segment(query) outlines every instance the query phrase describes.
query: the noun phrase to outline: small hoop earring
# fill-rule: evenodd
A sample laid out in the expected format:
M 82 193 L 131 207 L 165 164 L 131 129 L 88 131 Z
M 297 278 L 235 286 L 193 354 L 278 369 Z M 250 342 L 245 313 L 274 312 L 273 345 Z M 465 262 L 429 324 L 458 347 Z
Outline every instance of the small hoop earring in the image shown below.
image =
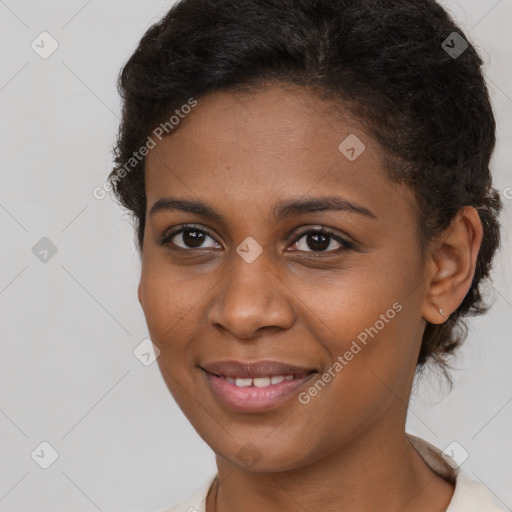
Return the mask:
M 439 312 L 443 317 L 446 316 L 444 310 L 441 308 L 438 309 Z

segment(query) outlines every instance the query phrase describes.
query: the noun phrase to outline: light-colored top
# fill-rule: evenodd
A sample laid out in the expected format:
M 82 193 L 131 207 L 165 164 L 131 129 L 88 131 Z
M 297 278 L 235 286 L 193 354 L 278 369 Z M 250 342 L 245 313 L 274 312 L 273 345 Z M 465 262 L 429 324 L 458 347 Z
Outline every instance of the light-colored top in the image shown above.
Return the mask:
M 450 457 L 434 446 L 422 439 L 410 434 L 406 434 L 408 440 L 429 467 L 437 474 L 455 485 L 454 493 L 446 512 L 505 512 L 487 488 L 480 483 L 472 479 L 462 471 L 454 459 Z M 217 475 L 213 475 L 205 482 L 201 486 L 194 495 L 172 507 L 158 512 L 205 512 L 205 502 L 209 491 Z

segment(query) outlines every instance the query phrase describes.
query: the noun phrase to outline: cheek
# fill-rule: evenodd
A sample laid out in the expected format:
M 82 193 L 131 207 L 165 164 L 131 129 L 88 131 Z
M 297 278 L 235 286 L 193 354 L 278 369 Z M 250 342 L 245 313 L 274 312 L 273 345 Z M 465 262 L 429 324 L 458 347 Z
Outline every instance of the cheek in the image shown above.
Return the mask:
M 396 312 L 393 318 L 383 326 L 374 320 L 361 324 L 361 328 L 356 328 L 351 332 L 340 336 L 328 346 L 333 360 L 299 397 L 300 405 L 296 415 L 286 425 L 298 424 L 304 428 L 308 437 L 317 444 L 314 451 L 318 453 L 328 452 L 333 446 L 351 438 L 363 429 L 377 423 L 386 417 L 400 418 L 405 412 L 411 380 L 414 374 L 415 362 L 417 356 L 414 342 L 406 337 L 402 328 L 407 322 L 405 317 L 408 313 L 404 308 L 397 312 L 391 308 L 390 318 Z
M 177 279 L 175 275 L 166 270 L 155 266 L 144 268 L 141 278 L 142 306 L 151 340 L 157 346 L 160 351 L 157 361 L 162 376 L 169 390 L 186 415 L 190 414 L 190 396 L 195 396 L 193 371 L 189 343 L 198 327 L 197 313 L 203 292 L 197 291 L 195 287 L 185 281 Z
M 343 351 L 348 349 L 347 343 L 351 340 L 359 338 L 363 342 L 370 337 L 368 330 L 375 334 L 375 326 L 378 332 L 389 331 L 389 325 L 394 323 L 404 301 L 404 292 L 401 278 L 393 277 L 393 269 L 388 267 L 383 271 L 384 266 L 377 263 L 371 263 L 339 274 L 319 281 L 315 287 L 309 288 L 302 298 L 304 309 L 304 317 L 319 318 L 318 326 L 323 326 L 328 339 L 335 340 L 328 345 L 334 350 Z M 335 341 L 343 340 L 342 344 Z
M 179 305 L 179 301 L 175 300 L 176 295 L 165 285 L 169 283 L 161 279 L 151 279 L 147 277 L 141 280 L 143 299 L 142 305 L 149 334 L 152 341 L 159 349 L 159 354 L 157 361 L 162 376 L 173 396 L 180 390 L 176 388 L 176 381 L 185 384 L 186 377 L 183 373 L 183 363 L 186 356 L 186 343 L 181 343 L 184 319 L 179 317 L 185 317 L 185 313 Z
M 178 274 L 161 265 L 146 265 L 143 270 L 140 283 L 142 299 L 142 306 L 150 332 L 155 336 L 155 340 L 165 345 L 172 332 L 172 338 L 183 337 L 183 332 L 186 327 L 195 317 L 210 287 L 201 285 L 196 279 L 184 279 L 183 274 Z
M 346 277 L 323 284 L 314 296 L 309 296 L 309 304 L 316 303 L 315 314 L 308 317 L 317 319 L 318 327 L 311 327 L 318 335 L 320 326 L 325 336 L 323 343 L 331 359 L 326 379 L 331 381 L 324 387 L 318 385 L 324 398 L 341 412 L 348 410 L 368 410 L 370 415 L 389 399 L 396 400 L 396 396 L 406 399 L 406 390 L 414 372 L 421 339 L 421 289 L 412 294 L 409 284 L 416 278 L 414 267 L 408 268 L 390 261 L 387 265 L 365 265 L 364 271 L 347 273 Z

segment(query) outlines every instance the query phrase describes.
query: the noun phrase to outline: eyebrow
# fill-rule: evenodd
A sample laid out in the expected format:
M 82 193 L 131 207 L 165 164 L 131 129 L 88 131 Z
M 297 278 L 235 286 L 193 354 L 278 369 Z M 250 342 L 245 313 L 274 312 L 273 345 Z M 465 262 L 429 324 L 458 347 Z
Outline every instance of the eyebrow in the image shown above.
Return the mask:
M 333 196 L 331 197 L 324 197 L 284 201 L 277 203 L 273 209 L 273 216 L 276 221 L 280 221 L 291 216 L 320 211 L 342 211 L 359 214 L 374 219 L 378 217 L 368 209 L 347 200 L 341 197 Z M 166 211 L 182 211 L 197 214 L 225 224 L 227 219 L 218 211 L 202 202 L 182 199 L 166 198 L 161 198 L 155 202 L 151 208 L 149 215 L 151 217 L 158 213 Z

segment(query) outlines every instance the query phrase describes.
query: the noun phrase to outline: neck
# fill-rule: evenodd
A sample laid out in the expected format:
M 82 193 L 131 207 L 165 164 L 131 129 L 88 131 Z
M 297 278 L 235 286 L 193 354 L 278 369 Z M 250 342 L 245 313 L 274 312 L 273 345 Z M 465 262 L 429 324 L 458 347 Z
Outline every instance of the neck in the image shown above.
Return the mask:
M 299 509 L 309 510 L 336 511 L 398 510 L 402 512 L 445 511 L 453 495 L 453 487 L 438 476 L 429 468 L 407 440 L 403 430 L 398 434 L 384 433 L 380 427 L 378 436 L 372 431 L 358 434 L 336 452 L 330 453 L 314 462 L 299 468 L 282 472 L 257 473 L 240 468 L 224 458 L 217 456 L 218 478 L 207 501 L 207 512 L 255 512 L 265 510 L 295 511 Z

